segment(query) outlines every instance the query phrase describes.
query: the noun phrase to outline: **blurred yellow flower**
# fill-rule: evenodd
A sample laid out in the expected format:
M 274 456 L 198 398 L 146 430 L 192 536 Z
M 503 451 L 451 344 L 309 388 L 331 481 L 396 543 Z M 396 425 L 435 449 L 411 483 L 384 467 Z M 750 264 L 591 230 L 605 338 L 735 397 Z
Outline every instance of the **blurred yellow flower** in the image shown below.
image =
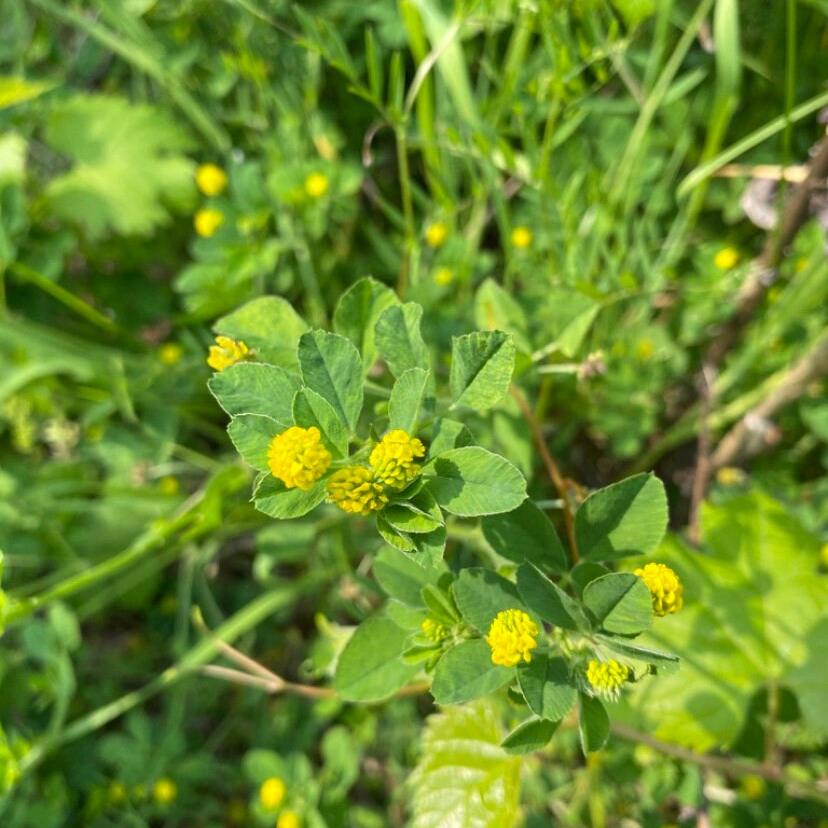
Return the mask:
M 714 257 L 714 265 L 719 269 L 724 270 L 728 270 L 734 267 L 740 261 L 740 253 L 734 248 L 730 247 L 726 247 L 719 250 Z
M 533 240 L 533 234 L 531 230 L 524 226 L 516 226 L 511 233 L 511 242 L 513 246 L 519 249 L 525 249 L 529 247 Z
M 235 340 L 226 336 L 220 335 L 216 337 L 216 344 L 210 347 L 207 360 L 207 364 L 216 371 L 220 372 L 224 370 L 228 367 L 246 358 L 250 353 L 246 344 L 240 340 Z
M 492 650 L 491 659 L 494 664 L 510 667 L 517 665 L 520 661 L 531 662 L 531 653 L 537 646 L 538 627 L 528 614 L 518 609 L 509 609 L 499 612 L 491 624 L 485 640 Z
M 719 484 L 725 486 L 735 486 L 744 482 L 746 475 L 741 469 L 734 467 L 726 466 L 719 469 L 716 473 L 716 479 Z
M 366 516 L 383 508 L 388 503 L 388 497 L 384 494 L 383 485 L 375 479 L 373 472 L 365 466 L 352 465 L 335 472 L 328 481 L 327 490 L 330 500 L 342 510 L 351 513 Z
M 158 358 L 161 363 L 165 365 L 170 366 L 177 364 L 181 359 L 184 352 L 182 346 L 175 342 L 169 342 L 162 345 L 158 350 Z
M 658 616 L 662 617 L 670 613 L 678 612 L 683 606 L 683 587 L 676 573 L 669 567 L 660 563 L 648 563 L 644 567 L 634 570 L 634 574 L 643 580 L 652 596 L 654 613 Z
M 158 488 L 161 493 L 168 496 L 173 496 L 179 493 L 180 487 L 178 479 L 174 476 L 170 475 L 166 475 L 159 480 Z
M 747 799 L 754 800 L 761 798 L 764 794 L 766 789 L 766 785 L 765 781 L 762 777 L 755 774 L 747 774 L 741 778 L 739 786 L 740 791 Z
M 259 800 L 264 809 L 270 811 L 277 809 L 284 799 L 286 791 L 286 787 L 282 779 L 278 777 L 269 777 L 261 784 L 259 792 Z
M 450 284 L 454 281 L 454 273 L 452 269 L 445 266 L 440 266 L 434 273 L 433 279 L 436 284 L 442 286 L 446 286 Z
M 331 461 L 331 455 L 322 443 L 320 430 L 314 426 L 306 428 L 294 426 L 272 438 L 268 450 L 268 464 L 273 476 L 281 480 L 287 488 L 297 488 L 307 491 L 327 470 Z
M 224 216 L 222 212 L 214 208 L 202 208 L 196 212 L 194 219 L 194 226 L 197 234 L 204 238 L 212 237 L 224 221 Z
M 652 358 L 655 349 L 651 340 L 645 338 L 638 341 L 636 345 L 636 355 L 639 360 L 643 361 L 647 361 Z
M 164 777 L 157 780 L 153 787 L 153 797 L 156 802 L 161 805 L 167 805 L 175 801 L 177 797 L 177 786 L 171 779 Z
M 587 680 L 597 695 L 613 700 L 617 700 L 621 688 L 629 676 L 629 670 L 626 666 L 613 659 L 606 661 L 600 661 L 593 659 L 589 661 L 586 673 Z
M 438 643 L 444 639 L 447 635 L 447 631 L 444 625 L 428 617 L 421 623 L 421 630 L 424 636 L 433 642 Z
M 214 164 L 210 163 L 206 163 L 199 166 L 196 171 L 195 176 L 196 183 L 201 192 L 208 197 L 213 197 L 223 192 L 227 185 L 228 181 L 227 175 L 221 168 Z
M 306 179 L 304 184 L 304 188 L 307 195 L 313 198 L 320 198 L 325 195 L 328 190 L 329 184 L 328 178 L 324 174 L 316 172 L 309 175 Z
M 286 810 L 279 816 L 276 828 L 300 828 L 300 819 L 297 813 L 293 811 Z
M 445 223 L 437 221 L 427 225 L 424 232 L 426 244 L 432 248 L 438 248 L 444 243 L 448 235 L 448 228 Z
M 110 802 L 116 804 L 126 801 L 127 797 L 127 788 L 121 781 L 113 781 L 109 787 L 107 795 Z

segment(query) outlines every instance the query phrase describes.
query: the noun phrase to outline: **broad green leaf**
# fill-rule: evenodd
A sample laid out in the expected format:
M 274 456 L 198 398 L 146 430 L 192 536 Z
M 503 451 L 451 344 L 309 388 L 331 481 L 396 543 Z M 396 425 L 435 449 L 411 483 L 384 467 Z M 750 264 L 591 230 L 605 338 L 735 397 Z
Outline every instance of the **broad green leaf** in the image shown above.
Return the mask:
M 506 332 L 512 336 L 517 347 L 525 353 L 531 353 L 532 349 L 527 334 L 528 326 L 525 312 L 511 294 L 491 278 L 487 278 L 480 284 L 475 297 L 475 323 L 480 330 L 498 330 Z
M 449 418 L 441 417 L 435 423 L 433 428 L 427 456 L 431 459 L 451 449 L 464 447 L 472 445 L 474 441 L 471 433 L 463 423 Z
M 393 305 L 385 309 L 377 321 L 375 328 L 375 344 L 378 351 L 387 364 L 392 374 L 399 378 L 404 372 L 413 368 L 429 369 L 429 356 L 427 347 L 421 335 L 420 324 L 423 311 L 422 307 L 414 302 L 401 305 Z
M 564 329 L 556 339 L 557 349 L 565 356 L 572 358 L 576 356 L 594 321 L 600 309 L 600 305 L 593 303 L 588 308 L 577 315 Z
M 416 549 L 414 555 L 420 563 L 426 566 L 435 566 L 441 563 L 443 559 L 447 537 L 447 529 L 443 526 L 427 533 L 413 534 L 409 536 Z
M 399 550 L 406 552 L 414 552 L 415 547 L 409 536 L 405 533 L 398 530 L 389 523 L 381 512 L 377 515 L 376 522 L 376 527 L 382 538 L 389 544 Z
M 0 189 L 10 184 L 21 184 L 25 178 L 27 143 L 23 136 L 15 132 L 7 132 L 0 135 Z
M 647 587 L 641 579 L 629 573 L 612 573 L 602 576 L 588 583 L 583 592 L 583 603 L 605 631 L 626 635 L 637 634 L 648 628 L 652 621 L 652 597 Z
M 430 583 L 423 586 L 421 593 L 422 599 L 431 614 L 442 623 L 451 626 L 461 619 L 459 611 L 454 603 L 452 596 L 446 593 L 440 586 Z
M 271 517 L 282 519 L 287 519 L 300 517 L 306 514 L 323 502 L 326 496 L 326 488 L 324 480 L 317 481 L 309 490 L 302 490 L 297 488 L 287 489 L 282 482 L 268 474 L 262 476 L 256 487 L 254 494 L 254 504 L 256 508 Z
M 232 442 L 244 461 L 257 471 L 268 472 L 269 468 L 267 458 L 270 441 L 283 429 L 277 422 L 268 417 L 251 414 L 243 414 L 233 418 L 228 428 L 228 433 Z
M 46 142 L 55 150 L 72 160 L 72 167 L 67 172 L 52 179 L 46 188 L 45 198 L 53 213 L 66 221 L 82 223 L 91 237 L 99 237 L 110 231 L 125 235 L 147 235 L 170 220 L 170 208 L 183 212 L 192 208 L 196 195 L 193 177 L 195 163 L 182 152 L 191 146 L 190 139 L 177 122 L 163 111 L 149 104 L 133 104 L 123 98 L 102 95 L 88 96 L 79 95 L 57 105 L 49 114 L 45 134 Z
M 506 394 L 513 374 L 516 350 L 513 340 L 509 335 L 499 331 L 486 331 L 453 338 L 450 379 L 450 390 L 453 401 L 451 407 L 464 406 L 481 412 L 499 403 Z
M 599 750 L 605 745 L 609 735 L 609 717 L 603 704 L 599 699 L 580 693 L 579 731 L 582 749 L 585 754 Z
M 534 718 L 520 724 L 503 740 L 502 745 L 505 751 L 511 755 L 523 755 L 541 750 L 548 744 L 558 727 L 560 722 Z
M 573 686 L 568 663 L 562 658 L 552 658 L 542 653 L 534 656 L 531 662 L 521 664 L 518 669 L 518 682 L 522 693 L 530 709 L 539 717 L 558 722 L 566 715 L 575 703 L 577 696 L 577 689 Z
M 445 652 L 438 662 L 435 670 L 431 692 L 436 703 L 442 705 L 464 703 L 488 695 L 507 684 L 514 678 L 515 669 L 492 664 L 490 647 L 483 639 L 473 639 L 462 642 Z
M 293 401 L 293 419 L 296 425 L 306 428 L 314 426 L 320 430 L 323 442 L 332 453 L 334 457 L 343 457 L 348 455 L 348 435 L 342 422 L 331 404 L 324 398 L 308 387 L 299 390 L 296 394 Z
M 623 639 L 611 636 L 599 635 L 595 637 L 602 642 L 606 647 L 623 656 L 627 660 L 631 660 L 643 662 L 657 668 L 660 676 L 663 672 L 673 672 L 679 668 L 680 658 L 674 654 L 641 646 L 637 643 L 631 643 Z
M 530 561 L 541 569 L 555 573 L 564 573 L 568 567 L 567 556 L 553 525 L 544 512 L 535 505 L 531 500 L 527 499 L 515 510 L 505 513 L 484 517 L 481 523 L 486 540 L 499 555 L 518 563 Z
M 422 475 L 427 487 L 444 511 L 460 516 L 476 516 L 509 511 L 521 504 L 526 496 L 526 482 L 516 467 L 503 458 L 479 447 L 470 446 L 447 451 L 429 461 L 423 468 Z
M 220 405 L 229 415 L 252 414 L 271 417 L 285 429 L 293 424 L 292 402 L 299 385 L 299 379 L 276 366 L 250 362 L 240 362 L 211 377 L 208 382 L 209 389 Z
M 427 490 L 422 490 L 411 501 L 388 504 L 382 513 L 383 517 L 395 528 L 402 532 L 420 534 L 429 533 L 443 526 L 444 522 L 441 511 L 432 497 Z
M 57 84 L 52 82 L 36 81 L 27 80 L 21 77 L 9 76 L 1 76 L 0 81 L 0 110 L 31 100 L 53 89 Z
M 572 580 L 581 595 L 589 582 L 608 573 L 609 569 L 603 565 L 592 561 L 582 561 L 572 568 L 570 573 Z
M 354 345 L 345 337 L 319 330 L 314 330 L 302 335 L 299 341 L 298 355 L 304 383 L 328 401 L 334 409 L 342 422 L 352 433 L 355 429 L 361 412 L 363 400 L 363 380 L 361 359 Z
M 362 356 L 364 371 L 368 371 L 376 360 L 375 335 L 374 331 L 377 321 L 384 310 L 392 305 L 399 304 L 399 300 L 392 290 L 373 278 L 367 277 L 359 280 L 349 287 L 341 296 L 334 311 L 333 322 L 333 331 L 350 339 L 359 350 Z
M 462 570 L 453 585 L 453 591 L 456 603 L 465 621 L 484 635 L 488 632 L 492 622 L 499 612 L 509 609 L 520 609 L 525 611 L 526 607 L 519 596 L 514 584 L 491 570 L 480 567 L 470 567 Z
M 383 590 L 388 596 L 414 608 L 425 608 L 426 605 L 421 596 L 422 588 L 428 584 L 436 584 L 442 574 L 448 570 L 444 565 L 437 567 L 424 567 L 405 554 L 395 549 L 386 547 L 381 550 L 374 561 L 372 569 L 375 578 Z
M 667 502 L 663 484 L 655 476 L 648 474 L 639 474 L 592 493 L 578 509 L 575 519 L 576 537 L 581 558 L 585 560 L 612 560 L 629 556 L 649 554 L 662 541 L 667 524 Z
M 347 643 L 338 660 L 334 681 L 334 686 L 338 694 L 347 701 L 374 702 L 386 699 L 408 683 L 418 671 L 418 666 L 404 663 L 401 656 L 405 648 L 409 633 L 384 616 L 374 616 L 362 622 Z
M 419 368 L 412 368 L 402 373 L 393 386 L 389 403 L 389 429 L 402 429 L 412 435 L 417 433 L 417 423 L 429 406 L 429 398 L 433 398 L 431 387 L 430 372 Z
M 508 755 L 500 746 L 502 735 L 499 712 L 489 703 L 482 701 L 460 707 L 452 707 L 429 717 L 423 734 L 421 757 L 410 779 L 412 815 L 411 828 L 516 828 L 520 818 L 519 806 L 521 761 Z
M 544 575 L 532 563 L 524 563 L 519 568 L 517 574 L 517 589 L 524 603 L 542 619 L 563 629 L 576 630 L 588 627 L 586 619 L 578 603 Z
M 307 330 L 308 326 L 287 301 L 278 296 L 264 296 L 252 300 L 231 313 L 217 320 L 214 326 L 216 332 L 245 342 L 255 353 L 256 359 L 292 370 L 297 366 L 296 351 L 300 336 Z

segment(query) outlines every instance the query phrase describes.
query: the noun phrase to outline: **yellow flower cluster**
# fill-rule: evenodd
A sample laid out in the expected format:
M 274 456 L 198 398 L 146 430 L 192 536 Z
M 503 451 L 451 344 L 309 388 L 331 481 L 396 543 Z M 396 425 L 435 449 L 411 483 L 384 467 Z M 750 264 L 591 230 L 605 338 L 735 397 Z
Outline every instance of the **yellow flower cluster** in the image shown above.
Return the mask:
M 286 792 L 286 787 L 284 782 L 281 778 L 273 776 L 264 780 L 259 789 L 259 800 L 263 808 L 269 811 L 276 810 L 281 804 L 284 799 Z
M 243 341 L 239 340 L 235 340 L 226 336 L 216 336 L 216 344 L 210 347 L 207 362 L 210 367 L 219 372 L 236 363 L 246 358 L 250 355 L 249 349 Z
M 438 643 L 444 639 L 448 633 L 446 627 L 433 619 L 428 617 L 421 623 L 421 629 L 424 636 L 434 643 Z
M 372 470 L 366 467 L 358 465 L 352 465 L 339 470 L 332 475 L 328 482 L 327 489 L 331 501 L 344 511 L 365 516 L 381 509 L 387 504 L 388 498 L 381 483 L 375 480 Z
M 168 805 L 175 801 L 178 792 L 175 782 L 165 776 L 157 780 L 153 787 L 153 797 L 156 802 L 161 805 Z
M 738 251 L 731 247 L 726 247 L 719 250 L 714 257 L 714 264 L 718 269 L 725 270 L 729 270 L 736 266 L 740 259 L 740 255 Z
M 420 466 L 416 461 L 425 456 L 425 447 L 418 438 L 413 438 L 403 429 L 396 429 L 387 433 L 372 450 L 369 461 L 377 480 L 390 489 L 401 490 L 419 474 Z
M 295 811 L 285 810 L 280 815 L 277 821 L 276 828 L 300 828 L 300 820 L 299 816 Z
M 597 695 L 616 701 L 620 693 L 620 689 L 626 681 L 629 675 L 628 667 L 613 659 L 606 661 L 599 661 L 594 659 L 589 661 L 586 673 L 588 682 Z
M 424 232 L 426 244 L 432 248 L 438 248 L 444 243 L 448 235 L 448 228 L 444 222 L 433 222 L 426 227 Z
M 634 570 L 634 574 L 641 578 L 651 593 L 653 601 L 653 610 L 656 615 L 662 617 L 670 613 L 678 612 L 683 607 L 683 587 L 676 573 L 666 565 L 658 563 L 648 563 L 642 568 Z
M 288 489 L 295 488 L 307 490 L 325 474 L 331 462 L 331 454 L 321 442 L 321 433 L 317 427 L 304 428 L 293 426 L 272 438 L 268 450 L 268 465 L 274 477 L 280 479 Z
M 212 237 L 224 221 L 224 215 L 221 211 L 211 207 L 206 207 L 197 211 L 194 217 L 194 227 L 198 235 L 204 238 Z
M 214 164 L 210 163 L 206 163 L 199 166 L 196 171 L 195 176 L 195 180 L 199 189 L 205 196 L 212 197 L 219 195 L 226 188 L 228 181 L 227 175 L 221 168 Z
M 304 188 L 307 195 L 313 198 L 321 198 L 327 192 L 329 185 L 328 179 L 324 174 L 316 172 L 309 175 L 304 182 Z
M 528 614 L 518 609 L 508 609 L 498 613 L 491 625 L 486 640 L 492 651 L 491 659 L 494 664 L 510 667 L 517 665 L 521 659 L 527 663 L 531 661 L 531 653 L 537 646 L 538 627 Z
M 530 229 L 524 226 L 517 226 L 512 230 L 511 237 L 511 241 L 513 246 L 519 249 L 525 249 L 529 247 L 533 240 L 533 235 Z

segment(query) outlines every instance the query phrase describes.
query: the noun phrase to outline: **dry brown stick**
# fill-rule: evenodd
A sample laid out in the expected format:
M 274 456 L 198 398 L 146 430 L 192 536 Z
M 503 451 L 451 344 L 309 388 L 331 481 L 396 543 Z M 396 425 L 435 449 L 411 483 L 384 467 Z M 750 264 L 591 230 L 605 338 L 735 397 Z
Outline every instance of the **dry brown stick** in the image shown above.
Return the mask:
M 563 503 L 564 522 L 571 553 L 573 564 L 578 562 L 579 556 L 574 528 L 574 517 L 569 495 L 569 488 L 547 446 L 539 424 L 525 396 L 517 386 L 511 385 L 510 390 L 531 430 L 534 441 L 540 453 L 550 479 Z
M 733 464 L 757 453 L 767 446 L 767 437 L 770 427 L 770 418 L 780 409 L 801 397 L 812 382 L 828 375 L 828 333 L 824 333 L 812 347 L 790 370 L 782 381 L 756 406 L 741 418 L 720 441 L 711 459 L 711 471 Z

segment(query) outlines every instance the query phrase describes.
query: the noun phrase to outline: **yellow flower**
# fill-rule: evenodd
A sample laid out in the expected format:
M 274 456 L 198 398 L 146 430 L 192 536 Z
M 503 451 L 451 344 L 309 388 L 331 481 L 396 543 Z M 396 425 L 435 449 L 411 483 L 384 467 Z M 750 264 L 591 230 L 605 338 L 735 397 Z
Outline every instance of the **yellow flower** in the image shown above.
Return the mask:
M 529 247 L 533 240 L 533 234 L 531 230 L 524 226 L 516 226 L 511 233 L 511 242 L 513 246 L 519 249 L 525 249 Z
M 492 651 L 491 659 L 494 664 L 511 667 L 519 663 L 522 659 L 527 663 L 531 661 L 531 651 L 537 647 L 538 627 L 528 614 L 518 609 L 508 609 L 498 613 L 491 625 L 486 640 Z
M 286 787 L 282 779 L 276 776 L 267 778 L 261 785 L 259 792 L 259 800 L 264 809 L 269 811 L 276 810 L 280 805 L 284 799 L 286 791 Z
M 730 247 L 726 247 L 719 250 L 714 257 L 714 265 L 721 270 L 728 270 L 732 268 L 739 262 L 740 256 L 739 252 L 734 248 Z
M 735 467 L 726 466 L 719 469 L 716 473 L 716 479 L 718 483 L 724 486 L 733 486 L 741 484 L 745 478 L 745 474 L 742 470 Z
M 307 195 L 313 198 L 320 198 L 326 194 L 329 186 L 328 178 L 324 174 L 316 172 L 309 175 L 306 179 L 304 184 L 304 188 Z
M 415 461 L 425 456 L 425 447 L 418 438 L 413 438 L 403 429 L 396 429 L 387 433 L 372 450 L 369 461 L 377 480 L 392 489 L 401 490 L 416 477 L 420 470 L 420 465 Z
M 219 372 L 236 363 L 246 358 L 250 353 L 249 349 L 243 341 L 239 340 L 235 340 L 226 336 L 216 336 L 216 344 L 210 347 L 207 362 L 210 367 Z
M 331 462 L 331 455 L 321 441 L 321 433 L 317 427 L 305 428 L 294 426 L 272 438 L 268 451 L 268 464 L 273 476 L 281 480 L 287 488 L 297 488 L 307 491 L 326 472 Z
M 111 803 L 117 804 L 126 801 L 128 792 L 126 787 L 121 781 L 113 781 L 110 785 L 108 791 L 108 798 Z
M 194 176 L 198 187 L 205 196 L 212 197 L 218 195 L 226 188 L 228 181 L 227 174 L 217 165 L 210 163 L 199 165 Z
M 164 777 L 155 782 L 152 793 L 156 802 L 161 805 L 167 805 L 175 801 L 177 797 L 177 786 L 171 779 Z
M 202 237 L 207 238 L 212 237 L 224 221 L 224 216 L 222 212 L 214 208 L 202 208 L 196 212 L 194 219 L 194 226 L 197 234 Z
M 182 346 L 175 342 L 168 342 L 161 346 L 158 351 L 158 358 L 161 363 L 167 366 L 172 366 L 178 363 L 181 359 L 184 352 Z
M 765 780 L 760 776 L 753 774 L 747 774 L 740 781 L 739 787 L 741 792 L 747 799 L 754 800 L 761 798 L 765 792 L 766 788 Z
M 654 346 L 651 340 L 645 338 L 638 341 L 636 345 L 636 355 L 639 360 L 644 361 L 648 361 L 653 356 L 654 350 Z
M 635 570 L 634 574 L 641 578 L 651 593 L 653 601 L 653 609 L 656 615 L 662 617 L 670 613 L 678 612 L 683 607 L 683 587 L 676 573 L 664 564 L 656 563 L 648 563 L 644 567 Z
M 443 266 L 438 268 L 434 273 L 433 279 L 436 284 L 442 286 L 446 286 L 452 283 L 454 279 L 454 272 L 448 267 Z
M 276 828 L 300 828 L 300 819 L 297 813 L 293 811 L 286 810 L 281 813 L 278 819 Z
M 174 476 L 169 475 L 162 477 L 159 481 L 159 489 L 162 494 L 169 496 L 173 496 L 179 493 L 180 487 L 179 480 Z
M 365 466 L 353 465 L 336 471 L 329 480 L 327 486 L 328 495 L 331 501 L 344 511 L 365 516 L 383 508 L 388 501 L 388 497 L 384 494 L 383 485 L 375 479 L 373 472 Z
M 439 221 L 428 224 L 425 229 L 425 240 L 427 245 L 432 248 L 438 248 L 444 243 L 448 235 L 448 228 L 445 223 Z
M 428 617 L 421 623 L 421 630 L 426 638 L 433 642 L 438 643 L 444 639 L 447 635 L 447 631 L 445 626 L 434 620 Z
M 597 695 L 616 701 L 620 693 L 620 689 L 626 681 L 629 675 L 629 669 L 624 665 L 613 659 L 606 661 L 600 661 L 593 659 L 588 662 L 586 675 L 589 683 Z

